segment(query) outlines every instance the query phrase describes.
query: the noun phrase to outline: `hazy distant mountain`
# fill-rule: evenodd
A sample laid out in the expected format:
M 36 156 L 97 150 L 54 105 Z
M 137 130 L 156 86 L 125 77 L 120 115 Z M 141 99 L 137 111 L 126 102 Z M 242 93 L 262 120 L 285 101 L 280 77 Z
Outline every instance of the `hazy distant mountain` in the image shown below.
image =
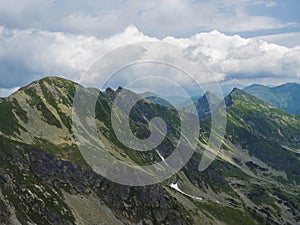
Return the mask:
M 263 100 L 272 104 L 277 107 L 294 114 L 300 114 L 300 84 L 292 83 L 288 83 L 275 87 L 269 87 L 261 85 L 255 84 L 245 88 L 243 90 Z
M 171 108 L 177 108 L 171 103 L 175 103 L 177 107 L 178 106 L 182 107 L 186 105 L 189 101 L 190 100 L 180 96 L 162 96 L 155 94 L 151 92 L 144 92 L 146 93 L 142 93 L 138 94 L 140 95 L 153 103 L 158 104 Z
M 279 109 L 239 89 L 234 89 L 225 99 L 227 107 L 227 125 L 225 138 L 217 158 L 205 172 L 198 172 L 198 165 L 209 137 L 210 121 L 206 115 L 210 112 L 205 99 L 198 101 L 198 108 L 204 115 L 201 121 L 201 131 L 199 137 L 199 145 L 190 161 L 178 174 L 159 184 L 143 187 L 124 186 L 110 181 L 92 171 L 82 157 L 75 143 L 71 125 L 72 103 L 77 84 L 60 78 L 51 77 L 34 82 L 7 98 L 1 98 L 0 104 L 0 224 L 167 224 L 298 224 L 300 220 L 300 197 L 299 193 L 300 177 L 300 118 Z M 180 132 L 180 120 L 176 110 L 145 100 L 139 101 L 130 114 L 131 127 L 136 136 L 143 138 L 149 136 L 148 120 L 157 116 L 162 117 L 167 123 L 167 135 L 156 151 L 138 152 L 127 148 L 118 141 L 112 128 L 110 112 L 112 104 L 119 90 L 108 89 L 104 92 L 100 92 L 96 109 L 96 120 L 99 136 L 105 144 L 105 150 L 127 163 L 137 162 L 142 165 L 155 163 L 170 155 L 177 145 Z

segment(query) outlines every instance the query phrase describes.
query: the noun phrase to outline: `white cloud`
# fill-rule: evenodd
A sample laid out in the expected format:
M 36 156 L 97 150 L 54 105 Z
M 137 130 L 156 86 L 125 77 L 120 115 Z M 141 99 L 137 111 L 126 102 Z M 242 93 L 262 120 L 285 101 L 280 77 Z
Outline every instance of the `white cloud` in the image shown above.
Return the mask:
M 32 29 L 24 30 L 10 30 L 0 26 L 0 87 L 9 87 L 23 84 L 43 76 L 52 75 L 56 75 L 61 76 L 75 80 L 78 80 L 84 71 L 90 66 L 100 57 L 108 51 L 125 44 L 135 42 L 153 39 L 142 34 L 133 26 L 127 28 L 124 32 L 107 39 L 98 39 L 94 37 L 79 35 L 74 35 L 57 32 L 52 32 L 40 31 Z
M 17 91 L 20 87 L 15 87 L 11 88 L 0 88 L 0 97 L 6 97 Z
M 210 30 L 215 29 L 225 32 L 250 31 L 254 31 L 268 29 L 282 28 L 288 25 L 272 17 L 248 14 L 247 8 L 252 5 L 269 5 L 270 1 L 222 1 L 218 0 L 210 1 L 192 1 L 170 0 L 165 0 L 157 2 L 144 11 L 142 11 L 138 21 L 139 21 L 144 25 L 145 31 L 153 31 L 162 27 L 164 29 L 160 31 L 160 35 L 165 34 L 166 33 L 162 31 L 166 29 L 168 34 L 179 34 L 183 31 L 188 32 L 192 32 L 196 29 Z
M 217 0 L 205 1 L 183 0 L 146 0 L 142 1 L 134 0 L 106 0 L 100 1 L 78 0 L 69 1 L 65 0 L 46 0 L 42 1 L 34 0 L 22 1 L 14 0 L 8 1 L 0 0 L 0 25 L 4 25 L 10 28 L 25 29 L 31 28 L 45 30 L 58 31 L 79 34 L 92 35 L 101 38 L 108 37 L 122 30 L 130 24 L 134 24 L 139 27 L 142 31 L 148 34 L 161 37 L 168 35 L 184 35 L 204 31 L 216 29 L 225 32 L 252 31 L 281 28 L 290 26 L 290 21 L 283 22 L 273 17 L 256 13 L 254 10 L 250 11 L 250 8 L 257 7 L 265 9 L 271 7 L 276 7 L 277 2 L 270 0 Z
M 256 37 L 256 39 L 264 40 L 270 42 L 274 43 L 288 47 L 293 47 L 300 46 L 300 32 L 292 32 L 290 33 L 283 33 L 270 35 L 260 36 Z
M 237 35 L 229 36 L 223 34 L 216 31 L 206 33 L 201 33 L 185 39 L 178 39 L 171 37 L 166 38 L 163 40 L 193 49 L 194 52 L 199 54 L 207 62 L 210 67 L 219 72 L 236 77 L 242 78 L 244 76 L 255 78 L 263 76 L 272 76 L 295 77 L 300 76 L 300 53 L 299 48 L 290 48 L 270 43 L 260 40 L 243 38 Z
M 35 79 L 48 75 L 56 75 L 65 77 L 74 80 L 78 80 L 83 73 L 101 56 L 111 50 L 129 43 L 151 40 L 158 40 L 145 35 L 139 31 L 134 26 L 130 26 L 123 32 L 105 39 L 99 39 L 90 36 L 76 35 L 54 32 L 41 31 L 32 29 L 20 30 L 13 30 L 2 27 L 0 31 L 0 87 L 5 88 L 9 88 L 17 86 L 21 86 Z M 253 83 L 260 80 L 268 81 L 272 85 L 272 79 L 277 81 L 281 79 L 283 83 L 287 80 L 293 80 L 300 79 L 300 47 L 290 48 L 270 43 L 260 40 L 243 38 L 237 35 L 231 36 L 215 31 L 206 33 L 200 33 L 187 38 L 183 38 L 165 37 L 163 41 L 175 44 L 192 51 L 196 54 L 214 71 L 219 75 L 218 79 L 223 79 L 224 82 L 231 79 L 245 81 Z

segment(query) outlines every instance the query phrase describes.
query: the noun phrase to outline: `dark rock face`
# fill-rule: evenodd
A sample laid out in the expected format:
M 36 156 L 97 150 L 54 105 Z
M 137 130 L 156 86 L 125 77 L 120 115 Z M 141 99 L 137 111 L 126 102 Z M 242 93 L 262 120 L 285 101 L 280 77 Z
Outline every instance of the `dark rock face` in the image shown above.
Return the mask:
M 200 118 L 206 118 L 210 112 L 210 107 L 208 99 L 209 97 L 209 93 L 207 93 L 200 98 L 199 99 L 196 105 L 196 107 L 198 114 Z
M 94 191 L 103 202 L 122 215 L 133 222 L 138 222 L 145 219 L 152 220 L 153 223 L 186 224 L 192 224 L 192 221 L 187 217 L 186 212 L 161 186 L 155 185 L 144 187 L 134 187 L 126 186 L 110 182 L 92 171 L 84 169 L 76 165 L 76 164 L 61 160 L 50 154 L 37 149 L 30 149 L 29 153 L 31 160 L 32 171 L 40 178 L 58 187 L 74 193 L 86 193 Z
M 55 156 L 40 149 L 28 146 L 22 146 L 22 152 L 13 148 L 6 155 L 6 163 L 2 164 L 1 171 L 5 170 L 5 168 L 14 165 L 15 169 L 6 174 L 1 173 L 0 187 L 5 193 L 9 202 L 18 204 L 14 201 L 21 201 L 19 220 L 37 222 L 40 224 L 73 224 L 74 220 L 73 216 L 69 208 L 63 201 L 60 190 L 66 191 L 72 194 L 87 194 L 91 192 L 96 193 L 100 201 L 111 208 L 118 217 L 123 218 L 127 221 L 134 223 L 142 221 L 152 221 L 153 224 L 193 224 L 193 222 L 184 208 L 159 185 L 155 185 L 144 187 L 133 187 L 116 184 L 109 181 L 94 172 L 67 161 L 60 160 Z M 7 206 L 0 200 L 0 217 L 7 217 L 8 213 Z M 39 186 L 44 190 L 43 194 L 47 193 L 46 197 L 35 191 L 34 185 Z M 57 202 L 55 208 L 52 208 L 51 202 Z M 30 215 L 36 215 L 36 219 L 31 217 Z M 29 183 L 27 178 L 31 178 Z

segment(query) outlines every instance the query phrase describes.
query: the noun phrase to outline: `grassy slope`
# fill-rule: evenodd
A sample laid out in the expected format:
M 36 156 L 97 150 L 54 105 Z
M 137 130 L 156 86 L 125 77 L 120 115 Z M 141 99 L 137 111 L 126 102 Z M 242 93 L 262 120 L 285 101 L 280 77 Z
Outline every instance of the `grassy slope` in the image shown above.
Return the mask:
M 240 224 L 241 220 L 254 224 L 258 221 L 262 224 L 268 221 L 280 221 L 279 215 L 285 216 L 283 212 L 278 209 L 281 205 L 279 201 L 293 209 L 293 217 L 299 216 L 299 205 L 295 196 L 289 187 L 285 185 L 286 180 L 275 180 L 284 190 L 277 190 L 272 183 L 261 182 L 256 175 L 246 173 L 244 167 L 251 167 L 250 170 L 259 170 L 258 166 L 250 163 L 239 166 L 240 157 L 236 156 L 235 161 L 220 157 L 210 168 L 202 173 L 197 171 L 197 166 L 202 155 L 200 148 L 192 159 L 179 175 L 172 178 L 182 182 L 182 176 L 186 176 L 189 182 L 185 187 L 187 191 L 195 189 L 207 197 L 204 203 L 199 203 L 169 189 L 169 182 L 164 183 L 165 189 L 173 193 L 181 204 L 191 200 L 190 212 L 195 218 L 199 218 L 198 210 L 202 211 L 201 216 L 226 222 L 230 224 Z M 0 125 L 0 130 L 4 135 L 35 146 L 60 157 L 88 168 L 72 140 L 70 125 L 72 98 L 75 92 L 76 84 L 62 79 L 52 78 L 47 78 L 36 82 L 24 88 L 19 92 L 7 99 L 2 99 L 0 105 L 1 110 Z M 289 185 L 293 185 L 294 181 L 299 183 L 299 158 L 297 154 L 282 147 L 283 145 L 296 150 L 299 146 L 299 118 L 277 109 L 239 90 L 235 90 L 230 96 L 233 100 L 233 105 L 228 107 L 227 138 L 226 142 L 248 151 L 249 155 L 259 159 L 272 168 L 285 171 L 288 175 Z M 112 154 L 116 154 L 125 161 L 131 160 L 140 164 L 148 164 L 159 161 L 159 155 L 151 153 L 135 153 L 118 142 L 113 133 L 110 122 L 110 112 L 111 100 L 116 96 L 114 92 L 109 91 L 101 94 L 99 98 L 99 103 L 97 110 L 97 118 L 101 123 L 101 138 L 106 139 Z M 178 135 L 178 118 L 176 111 L 147 102 L 143 102 L 134 109 L 131 115 L 132 119 L 131 126 L 141 138 L 149 132 L 146 122 L 141 115 L 146 115 L 146 117 L 160 116 L 169 121 L 169 137 L 160 147 L 160 152 L 166 156 L 170 154 L 175 144 L 173 140 L 174 136 Z M 39 127 L 39 132 L 52 128 L 53 132 L 38 137 L 35 127 Z M 223 152 L 233 152 L 232 145 L 223 145 Z M 224 201 L 220 204 L 213 203 L 216 197 L 221 196 Z M 208 131 L 210 122 L 204 121 L 202 127 Z M 23 133 L 30 133 L 33 139 L 26 140 Z M 265 204 L 272 209 L 269 216 L 265 211 Z M 39 117 L 32 120 L 31 116 L 33 112 L 32 107 Z M 35 126 L 27 126 L 31 122 L 36 122 Z M 26 104 L 31 105 L 30 109 L 25 107 Z M 260 187 L 264 187 L 267 191 L 262 191 Z M 241 186 L 235 187 L 238 182 Z M 242 197 L 246 195 L 246 200 Z

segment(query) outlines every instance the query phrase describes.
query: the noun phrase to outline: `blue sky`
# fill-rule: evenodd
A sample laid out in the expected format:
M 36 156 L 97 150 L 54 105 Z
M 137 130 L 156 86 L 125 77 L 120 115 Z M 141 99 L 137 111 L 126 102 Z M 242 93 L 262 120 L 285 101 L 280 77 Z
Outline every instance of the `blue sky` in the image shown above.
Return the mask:
M 189 36 L 202 31 L 210 31 L 215 29 L 230 34 L 235 33 L 239 33 L 245 36 L 263 35 L 286 32 L 299 32 L 300 15 L 299 17 L 300 2 L 296 0 L 287 0 L 283 1 L 269 0 L 206 0 L 202 1 L 192 0 L 147 0 L 143 1 L 131 0 L 115 0 L 111 1 L 107 0 L 100 1 L 86 0 L 61 1 L 51 0 L 39 1 L 35 0 L 21 1 L 14 0 L 1 2 L 0 17 L 1 25 L 11 28 L 23 29 L 32 28 L 53 31 L 59 31 L 77 34 L 95 35 L 100 38 L 107 37 L 118 32 L 122 31 L 131 24 L 137 26 L 139 30 L 148 35 L 158 37 L 173 36 L 180 37 Z
M 32 0 L 23 1 L 14 0 L 8 1 L 0 0 L 0 95 L 6 95 L 17 88 L 43 76 L 52 75 L 62 76 L 75 80 L 92 64 L 94 58 L 114 48 L 137 40 L 141 41 L 153 38 L 161 40 L 170 40 L 174 43 L 184 46 L 188 39 L 190 44 L 199 49 L 208 52 L 206 56 L 214 60 L 219 60 L 214 53 L 222 54 L 223 49 L 218 45 L 211 44 L 212 48 L 206 49 L 204 39 L 209 37 L 218 40 L 224 38 L 223 34 L 231 40 L 226 42 L 226 53 L 223 61 L 214 61 L 221 64 L 218 72 L 223 73 L 225 83 L 244 81 L 242 85 L 260 82 L 271 85 L 286 81 L 297 81 L 299 77 L 300 66 L 300 1 L 294 0 L 281 1 L 277 0 L 177 0 L 105 0 L 101 1 L 89 0 L 46 0 L 42 1 Z M 275 58 L 274 67 L 279 64 L 280 68 L 275 69 L 264 67 L 254 72 L 251 68 L 247 72 L 247 66 L 241 69 L 233 68 L 233 65 L 241 65 L 235 61 L 242 57 L 233 58 L 232 48 L 239 48 L 239 55 L 243 51 L 257 51 L 257 54 L 265 54 L 264 60 Z M 278 45 L 274 46 L 254 42 L 250 45 L 246 38 L 253 40 L 264 40 Z M 195 42 L 195 34 L 208 33 L 216 29 L 220 34 L 204 35 Z M 252 54 L 248 60 L 255 66 L 254 62 L 262 59 Z M 239 35 L 242 39 L 237 40 L 233 35 Z M 281 57 L 276 56 L 281 53 Z

